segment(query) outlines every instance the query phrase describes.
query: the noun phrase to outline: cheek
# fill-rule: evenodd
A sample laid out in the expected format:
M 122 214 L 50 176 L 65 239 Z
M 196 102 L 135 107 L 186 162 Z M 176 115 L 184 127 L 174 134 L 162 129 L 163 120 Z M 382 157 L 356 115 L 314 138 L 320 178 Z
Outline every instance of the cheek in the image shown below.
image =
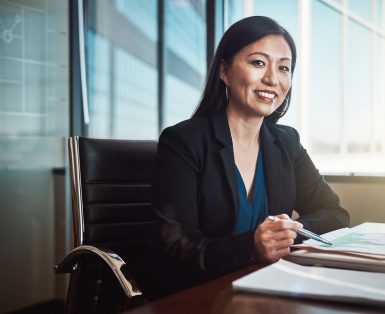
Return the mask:
M 282 82 L 281 86 L 282 90 L 282 91 L 285 95 L 286 97 L 286 95 L 289 90 L 291 86 L 291 78 L 285 78 Z
M 245 69 L 245 68 L 240 67 L 233 70 L 235 71 L 232 74 L 232 78 L 233 84 L 237 85 L 240 88 L 247 88 L 247 89 L 251 87 L 254 89 L 255 88 L 257 83 L 263 78 L 263 74 L 262 71 Z
M 255 70 L 248 74 L 247 78 L 250 84 L 254 84 L 261 81 L 263 79 L 264 75 L 263 71 L 261 71 Z
M 281 89 L 280 97 L 279 95 L 277 106 L 281 105 L 284 102 L 288 92 L 290 90 L 291 84 L 291 78 L 289 78 L 285 77 L 282 81 L 281 79 L 280 89 Z

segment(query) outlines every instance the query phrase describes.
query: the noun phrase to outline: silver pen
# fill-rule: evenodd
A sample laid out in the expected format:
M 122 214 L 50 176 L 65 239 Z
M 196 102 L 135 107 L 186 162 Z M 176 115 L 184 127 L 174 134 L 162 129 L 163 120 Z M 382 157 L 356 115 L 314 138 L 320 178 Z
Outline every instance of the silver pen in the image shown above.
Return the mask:
M 321 242 L 328 245 L 333 245 L 331 242 L 323 238 L 319 235 L 308 230 L 305 229 L 301 229 L 297 231 L 297 233 L 305 237 Z M 277 221 L 281 220 L 277 217 L 273 216 L 268 216 L 268 219 L 272 221 Z

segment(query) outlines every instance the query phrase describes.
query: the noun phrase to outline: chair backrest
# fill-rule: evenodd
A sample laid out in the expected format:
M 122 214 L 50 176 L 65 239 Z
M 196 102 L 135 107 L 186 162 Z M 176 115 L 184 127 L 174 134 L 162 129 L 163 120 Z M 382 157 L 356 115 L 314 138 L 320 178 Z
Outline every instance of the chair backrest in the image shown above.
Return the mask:
M 70 167 L 75 236 L 74 235 L 75 246 L 84 244 L 110 248 L 127 259 L 135 259 L 145 254 L 155 230 L 155 223 L 151 206 L 151 181 L 153 165 L 157 145 L 157 141 L 145 141 L 96 139 L 77 137 L 71 137 L 69 141 Z

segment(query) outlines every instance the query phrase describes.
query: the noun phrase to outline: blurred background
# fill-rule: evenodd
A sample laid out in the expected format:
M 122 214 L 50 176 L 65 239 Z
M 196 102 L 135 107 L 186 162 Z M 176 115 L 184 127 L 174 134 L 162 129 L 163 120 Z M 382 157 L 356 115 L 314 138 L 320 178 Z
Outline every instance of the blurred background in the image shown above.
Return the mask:
M 376 0 L 0 0 L 0 244 L 2 249 L 0 263 L 0 314 L 43 304 L 61 304 L 65 296 L 66 276 L 54 276 L 53 268 L 72 247 L 66 139 L 73 135 L 101 138 L 138 139 L 156 139 L 164 128 L 190 117 L 199 101 L 207 70 L 221 35 L 231 24 L 244 17 L 252 15 L 265 15 L 273 18 L 290 31 L 297 44 L 298 60 L 293 82 L 294 94 L 290 110 L 280 123 L 294 126 L 300 133 L 302 142 L 320 171 L 340 196 L 343 204 L 352 214 L 352 226 L 365 221 L 385 222 L 385 0 Z

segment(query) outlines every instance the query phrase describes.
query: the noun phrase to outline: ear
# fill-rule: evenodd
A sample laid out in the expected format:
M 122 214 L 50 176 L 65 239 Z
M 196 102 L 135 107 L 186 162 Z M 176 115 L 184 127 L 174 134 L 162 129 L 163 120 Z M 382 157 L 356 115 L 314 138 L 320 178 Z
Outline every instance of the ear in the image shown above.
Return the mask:
M 226 61 L 222 60 L 220 68 L 220 74 L 219 76 L 222 81 L 223 81 L 226 86 L 228 86 L 228 77 L 227 73 L 228 69 L 228 63 L 227 65 Z

